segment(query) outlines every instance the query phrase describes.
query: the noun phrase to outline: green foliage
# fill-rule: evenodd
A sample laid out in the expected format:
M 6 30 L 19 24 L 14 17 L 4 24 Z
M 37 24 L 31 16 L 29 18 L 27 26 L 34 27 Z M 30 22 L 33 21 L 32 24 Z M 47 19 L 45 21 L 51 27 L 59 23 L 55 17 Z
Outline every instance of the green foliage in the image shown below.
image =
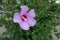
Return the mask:
M 3 0 L 5 1 L 2 0 L 1 3 L 0 3 L 2 7 L 0 7 L 1 9 L 0 10 L 3 10 L 4 12 L 5 13 L 1 15 L 0 13 L 1 17 L 0 18 L 0 26 L 6 25 L 5 26 L 7 30 L 4 34 L 6 36 L 11 35 L 9 37 L 1 38 L 0 39 L 3 40 L 52 40 L 51 34 L 49 33 L 51 33 L 51 29 L 56 22 L 56 14 L 60 13 L 60 5 L 55 3 L 55 1 L 51 0 L 51 2 L 48 1 L 50 0 Z M 16 25 L 13 21 L 13 17 L 15 12 L 20 12 L 21 9 L 20 8 L 21 5 L 27 5 L 31 10 L 32 8 L 35 9 L 36 14 L 36 18 L 37 22 L 35 26 L 32 28 L 31 26 L 30 30 L 26 31 L 21 29 L 17 23 Z M 8 20 L 6 20 L 7 17 Z

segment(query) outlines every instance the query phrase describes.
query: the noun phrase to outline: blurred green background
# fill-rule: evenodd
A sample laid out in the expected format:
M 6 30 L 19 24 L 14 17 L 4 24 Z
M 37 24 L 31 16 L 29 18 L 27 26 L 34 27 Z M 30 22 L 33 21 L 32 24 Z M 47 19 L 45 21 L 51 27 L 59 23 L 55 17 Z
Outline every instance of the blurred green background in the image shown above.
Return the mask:
M 59 24 L 60 24 L 60 20 L 58 16 L 56 16 L 60 14 L 60 4 L 57 4 L 55 0 L 0 0 L 0 27 L 4 25 L 6 29 L 6 32 L 3 33 L 3 37 L 4 36 L 3 38 L 1 35 L 0 40 L 53 40 L 52 36 L 51 35 L 51 30 L 53 30 L 55 32 L 56 31 L 54 27 Z M 13 16 L 15 12 L 20 12 L 21 8 L 19 7 L 22 5 L 26 5 L 31 9 L 35 9 L 36 16 L 35 20 L 36 18 L 37 22 L 35 26 L 32 28 L 31 26 L 30 30 L 26 31 L 21 29 L 18 24 L 14 23 L 12 19 L 13 19 Z

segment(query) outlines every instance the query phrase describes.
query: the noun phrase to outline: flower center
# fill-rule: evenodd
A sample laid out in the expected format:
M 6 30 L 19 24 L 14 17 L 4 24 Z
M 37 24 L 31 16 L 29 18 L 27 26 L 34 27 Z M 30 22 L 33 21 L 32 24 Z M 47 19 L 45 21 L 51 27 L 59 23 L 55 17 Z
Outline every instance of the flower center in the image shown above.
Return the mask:
M 27 21 L 27 16 L 26 15 L 22 15 L 21 18 L 22 21 Z

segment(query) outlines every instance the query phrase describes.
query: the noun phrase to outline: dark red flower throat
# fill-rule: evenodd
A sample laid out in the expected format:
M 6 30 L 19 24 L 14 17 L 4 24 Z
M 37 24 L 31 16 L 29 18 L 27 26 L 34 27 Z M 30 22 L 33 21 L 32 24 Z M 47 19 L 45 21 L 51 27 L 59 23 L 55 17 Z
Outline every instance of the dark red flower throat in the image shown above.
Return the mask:
M 27 20 L 27 16 L 26 15 L 22 15 L 21 18 L 22 21 L 26 21 Z

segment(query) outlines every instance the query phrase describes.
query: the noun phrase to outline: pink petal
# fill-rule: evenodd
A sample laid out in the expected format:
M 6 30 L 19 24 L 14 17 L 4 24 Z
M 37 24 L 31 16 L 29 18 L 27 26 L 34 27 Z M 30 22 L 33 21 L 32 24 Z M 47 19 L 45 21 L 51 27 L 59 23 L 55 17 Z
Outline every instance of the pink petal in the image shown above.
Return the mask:
M 29 10 L 28 6 L 24 5 L 23 6 L 22 4 L 21 9 L 23 12 L 27 12 Z
M 36 24 L 36 20 L 31 17 L 28 17 L 28 23 L 30 26 L 34 26 Z
M 35 15 L 36 17 L 35 12 L 33 8 L 32 11 L 31 9 L 29 13 L 28 11 L 28 15 L 32 16 L 30 17 L 35 17 Z
M 27 22 L 20 22 L 20 24 L 19 24 L 21 28 L 21 29 L 28 30 L 29 30 L 30 24 L 29 26 Z
M 20 14 L 19 13 L 15 13 L 13 18 L 13 22 L 18 23 L 20 22 Z

